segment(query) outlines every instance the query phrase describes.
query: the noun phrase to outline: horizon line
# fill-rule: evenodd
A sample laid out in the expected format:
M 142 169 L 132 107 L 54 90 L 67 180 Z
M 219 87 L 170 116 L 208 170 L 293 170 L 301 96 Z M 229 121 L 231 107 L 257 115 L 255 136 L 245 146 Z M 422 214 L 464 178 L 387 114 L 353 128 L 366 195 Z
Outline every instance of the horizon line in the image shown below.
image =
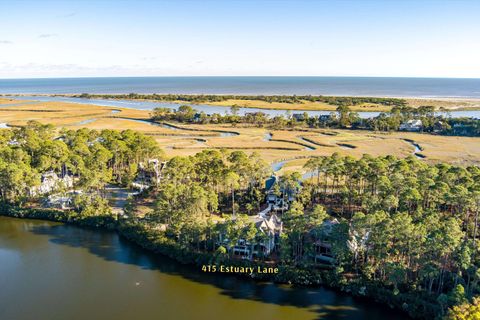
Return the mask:
M 334 75 L 162 75 L 160 76 L 82 76 L 50 77 L 24 77 L 2 78 L 0 80 L 19 80 L 64 79 L 96 79 L 119 78 L 384 78 L 427 79 L 461 79 L 480 80 L 480 77 L 443 77 L 421 76 L 370 76 L 348 75 L 341 76 L 337 75 L 333 76 Z

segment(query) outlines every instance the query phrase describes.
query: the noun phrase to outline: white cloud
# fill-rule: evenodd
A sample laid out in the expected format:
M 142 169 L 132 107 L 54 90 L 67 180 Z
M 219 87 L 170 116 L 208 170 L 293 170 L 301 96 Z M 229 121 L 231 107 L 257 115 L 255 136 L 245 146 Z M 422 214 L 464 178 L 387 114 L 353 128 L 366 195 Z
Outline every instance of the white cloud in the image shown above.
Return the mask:
M 41 34 L 37 37 L 40 38 L 49 38 L 58 36 L 57 34 L 51 33 L 47 33 L 45 34 Z

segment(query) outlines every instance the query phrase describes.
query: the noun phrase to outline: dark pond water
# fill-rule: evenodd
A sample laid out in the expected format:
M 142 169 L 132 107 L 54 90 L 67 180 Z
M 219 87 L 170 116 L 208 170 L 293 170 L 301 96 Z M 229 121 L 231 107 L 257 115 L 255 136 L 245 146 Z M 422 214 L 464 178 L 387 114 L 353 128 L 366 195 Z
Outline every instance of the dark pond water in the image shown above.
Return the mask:
M 11 320 L 102 319 L 106 320 L 141 319 L 240 319 L 290 319 L 387 319 L 392 320 L 405 319 L 394 311 L 381 305 L 358 300 L 346 295 L 322 288 L 311 289 L 277 285 L 269 283 L 258 283 L 235 277 L 201 273 L 199 268 L 181 265 L 165 257 L 150 253 L 130 243 L 114 233 L 90 230 L 56 223 L 0 217 L 0 319 Z

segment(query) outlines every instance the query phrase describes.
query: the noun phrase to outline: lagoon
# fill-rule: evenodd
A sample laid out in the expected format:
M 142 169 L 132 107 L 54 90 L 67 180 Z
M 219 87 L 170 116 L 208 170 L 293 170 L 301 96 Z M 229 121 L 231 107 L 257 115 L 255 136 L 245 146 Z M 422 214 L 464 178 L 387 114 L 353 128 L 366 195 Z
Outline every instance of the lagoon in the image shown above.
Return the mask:
M 406 318 L 388 307 L 323 288 L 299 288 L 262 282 L 255 282 L 229 275 L 203 273 L 200 268 L 182 265 L 163 256 L 150 253 L 111 232 L 79 228 L 74 226 L 58 223 L 34 220 L 24 220 L 0 216 L 0 319 L 27 320 L 100 319 L 104 320 L 151 319 L 197 319 L 201 320 L 232 319 L 267 319 L 286 320 L 319 319 L 372 320 L 381 319 L 398 320 Z
M 103 99 L 96 99 L 78 98 L 58 96 L 44 96 L 29 95 L 25 96 L 8 96 L 12 99 L 43 101 L 52 101 L 95 105 L 113 107 L 117 107 L 144 110 L 152 110 L 159 107 L 176 109 L 183 104 L 190 105 L 200 112 L 204 112 L 208 114 L 218 113 L 223 115 L 232 113 L 230 107 L 224 106 L 216 106 L 204 104 L 179 103 L 148 101 L 128 100 L 114 99 L 116 100 Z M 293 110 L 272 109 L 250 108 L 240 107 L 237 114 L 243 116 L 247 113 L 260 112 L 266 113 L 269 117 L 280 116 L 286 116 L 287 114 L 302 113 L 306 112 L 310 116 L 330 115 L 331 111 Z M 446 116 L 455 118 L 462 117 L 467 117 L 480 118 L 480 110 L 462 110 L 458 111 L 450 111 L 447 113 L 437 112 L 438 115 L 443 114 Z M 359 116 L 364 119 L 371 118 L 378 116 L 381 112 L 358 112 Z M 2 104 L 0 108 L 7 107 L 19 104 Z

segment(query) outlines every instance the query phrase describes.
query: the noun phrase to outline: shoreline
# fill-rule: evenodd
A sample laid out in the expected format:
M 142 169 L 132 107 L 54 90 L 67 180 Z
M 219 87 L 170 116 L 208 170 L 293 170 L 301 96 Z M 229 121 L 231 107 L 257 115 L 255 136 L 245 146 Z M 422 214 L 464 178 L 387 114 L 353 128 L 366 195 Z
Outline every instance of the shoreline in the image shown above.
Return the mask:
M 228 93 L 205 93 L 199 92 L 197 93 L 193 92 L 183 93 L 161 92 L 157 92 L 137 93 L 133 92 L 115 93 L 104 92 L 98 93 L 78 92 L 74 93 L 49 93 L 27 92 L 17 93 L 1 92 L 0 97 L 19 96 L 57 96 L 72 97 L 86 93 L 94 96 L 107 95 L 115 96 L 126 95 L 132 93 L 143 95 L 177 95 L 194 96 L 198 95 L 213 96 L 284 96 L 288 97 L 295 96 L 309 96 L 309 94 L 296 94 L 292 93 L 288 94 L 262 93 L 263 94 L 251 93 L 234 93 L 236 92 Z M 347 97 L 358 98 L 376 98 L 399 99 L 412 99 L 435 100 L 441 100 L 476 101 L 480 101 L 480 97 L 458 96 L 426 96 L 404 95 L 361 95 L 351 94 L 347 95 L 333 94 L 324 93 L 326 94 L 310 94 L 310 96 L 339 97 L 343 98 Z
M 223 272 L 203 270 L 191 264 L 183 264 L 174 259 L 164 255 L 157 254 L 127 239 L 117 232 L 109 230 L 76 226 L 76 225 L 45 220 L 25 218 L 24 219 L 11 217 L 0 214 L 0 224 L 4 223 L 7 231 L 9 226 L 28 226 L 26 230 L 22 228 L 13 241 L 30 240 L 30 235 L 36 237 L 35 230 L 42 230 L 54 237 L 50 230 L 63 230 L 63 240 L 68 241 L 74 239 L 76 235 L 80 236 L 77 244 L 84 248 L 100 248 L 105 243 L 110 244 L 108 252 L 123 252 L 135 254 L 126 259 L 129 264 L 137 265 L 143 269 L 147 266 L 148 270 L 155 279 L 162 280 L 164 276 L 174 275 L 179 277 L 190 285 L 197 286 L 202 286 L 206 285 L 217 291 L 212 294 L 223 296 L 224 290 L 234 293 L 238 286 L 247 285 L 250 295 L 241 295 L 246 302 L 260 303 L 267 307 L 271 304 L 270 296 L 264 296 L 255 293 L 259 289 L 267 286 L 282 295 L 292 296 L 291 291 L 300 294 L 309 301 L 306 306 L 303 299 L 291 301 L 288 305 L 306 314 L 312 314 L 311 320 L 321 312 L 316 310 L 318 306 L 330 314 L 329 306 L 340 306 L 341 315 L 353 320 L 367 312 L 374 315 L 378 313 L 396 316 L 393 318 L 405 320 L 410 319 L 407 315 L 396 310 L 385 304 L 377 303 L 366 297 L 353 295 L 325 286 L 308 287 L 286 284 L 277 284 L 270 281 L 259 281 L 241 274 L 242 269 L 229 264 L 224 264 Z M 122 269 L 126 278 L 134 280 L 128 283 L 136 287 L 150 282 L 138 277 L 136 272 L 130 274 L 129 270 L 125 270 L 123 260 L 119 259 L 113 259 L 112 270 Z M 149 298 L 155 307 L 159 297 L 169 293 L 163 289 L 163 281 L 153 287 L 161 290 Z M 99 243 L 86 241 L 83 235 L 102 237 Z M 125 300 L 137 305 L 144 303 L 145 296 L 140 299 Z M 276 311 L 283 306 L 282 299 L 274 301 Z M 236 295 L 228 294 L 234 307 L 236 307 Z M 185 301 L 196 301 L 196 294 L 190 294 Z M 38 241 L 49 242 L 49 245 L 56 246 L 59 244 L 51 243 L 48 237 Z M 72 275 L 68 272 L 64 275 L 68 285 Z M 117 283 L 118 279 L 105 284 L 108 288 Z M 82 279 L 90 281 L 88 271 Z M 140 256 L 149 260 L 139 260 L 134 258 Z M 316 295 L 316 299 L 309 299 L 311 293 Z M 23 254 L 22 248 L 16 248 L 19 254 Z M 43 254 L 37 252 L 36 257 L 41 258 Z M 86 257 L 90 256 L 93 252 L 85 252 Z M 66 249 L 69 250 L 76 250 L 80 247 Z M 192 292 L 190 286 L 185 290 Z M 177 288 L 176 284 L 168 287 Z M 257 268 L 253 274 L 259 273 Z M 334 317 L 337 312 L 331 312 Z M 33 285 L 38 287 L 37 282 Z M 3 231 L 0 238 L 4 236 Z M 111 263 L 112 259 L 106 262 Z M 225 281 L 230 281 L 227 285 Z
M 0 210 L 0 216 L 22 219 L 29 219 L 62 223 L 82 228 L 88 228 L 116 232 L 119 236 L 148 251 L 165 256 L 181 264 L 190 265 L 200 267 L 207 264 L 216 265 L 227 264 L 234 267 L 247 268 L 273 267 L 265 263 L 231 259 L 217 261 L 214 254 L 186 251 L 175 242 L 169 239 L 159 237 L 154 238 L 138 223 L 120 223 L 118 219 L 112 222 L 112 216 L 92 216 L 82 220 L 77 220 L 73 217 L 68 217 L 68 212 L 50 209 L 24 208 L 1 205 Z M 314 288 L 322 286 L 335 291 L 345 293 L 351 296 L 382 304 L 400 312 L 413 319 L 417 318 L 415 313 L 408 313 L 404 307 L 411 304 L 433 316 L 437 307 L 433 302 L 420 301 L 419 297 L 411 293 L 405 293 L 395 294 L 387 288 L 377 285 L 373 281 L 360 283 L 353 280 L 347 283 L 345 278 L 339 278 L 334 269 L 315 269 L 303 268 L 296 266 L 278 265 L 278 272 L 273 274 L 254 273 L 250 275 L 246 273 L 228 273 L 236 277 L 247 277 L 252 280 L 258 282 L 268 281 L 277 284 L 286 284 L 308 288 Z
M 230 107 L 233 105 L 237 105 L 242 108 L 270 110 L 285 110 L 302 112 L 315 111 L 328 111 L 335 112 L 337 106 L 318 102 L 310 103 L 281 103 L 242 99 L 234 102 L 228 100 L 216 102 L 209 101 L 203 102 L 193 102 L 178 100 L 162 100 L 120 97 L 118 98 L 103 98 L 102 95 L 119 96 L 127 95 L 124 93 L 115 93 L 111 94 L 105 93 L 96 93 L 88 98 L 80 98 L 92 100 L 97 99 L 109 101 L 132 101 L 173 104 L 198 105 L 217 107 Z M 411 96 L 364 96 L 350 95 L 346 96 L 338 95 L 323 95 L 323 96 L 343 98 L 347 97 L 358 98 L 374 98 L 397 99 L 402 99 L 406 101 L 408 106 L 415 108 L 425 105 L 432 105 L 438 112 L 442 107 L 448 111 L 476 111 L 480 110 L 480 97 L 476 98 L 468 97 L 433 97 Z M 0 98 L 37 96 L 42 97 L 57 97 L 74 98 L 83 93 L 68 93 L 64 94 L 60 93 L 51 94 L 47 93 L 23 93 L 17 94 L 13 93 L 1 93 Z M 360 112 L 388 112 L 392 107 L 384 105 L 352 105 L 350 107 L 351 111 Z M 224 94 L 211 94 L 211 96 L 226 96 L 231 94 L 222 93 Z M 193 96 L 198 94 L 180 94 L 178 95 Z M 257 96 L 255 95 L 241 95 L 244 96 Z M 284 95 L 291 97 L 295 95 Z M 274 96 L 284 96 L 282 95 L 271 95 Z M 160 95 L 169 95 L 167 94 L 157 94 Z

